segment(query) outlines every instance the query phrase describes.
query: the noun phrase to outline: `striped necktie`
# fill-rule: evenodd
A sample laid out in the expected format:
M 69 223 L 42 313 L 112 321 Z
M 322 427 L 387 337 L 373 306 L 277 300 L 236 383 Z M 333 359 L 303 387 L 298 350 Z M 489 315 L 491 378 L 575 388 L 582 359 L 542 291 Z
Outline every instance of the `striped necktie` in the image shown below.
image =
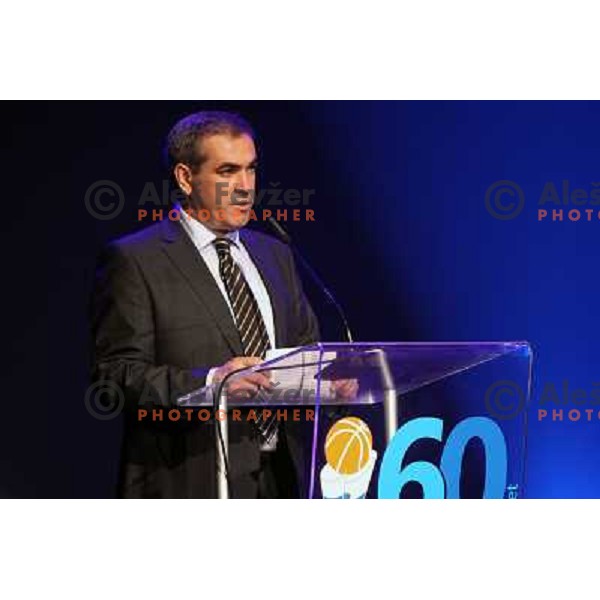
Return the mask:
M 230 246 L 232 242 L 227 238 L 217 238 L 213 242 L 218 254 L 220 275 L 224 283 L 233 313 L 245 356 L 257 356 L 263 358 L 270 347 L 268 333 L 257 302 L 239 266 L 233 259 Z M 275 441 L 274 437 L 277 431 L 277 424 L 274 416 L 266 421 L 262 420 L 262 411 L 258 411 L 259 415 L 256 423 L 256 427 L 263 449 L 273 449 L 268 445 Z

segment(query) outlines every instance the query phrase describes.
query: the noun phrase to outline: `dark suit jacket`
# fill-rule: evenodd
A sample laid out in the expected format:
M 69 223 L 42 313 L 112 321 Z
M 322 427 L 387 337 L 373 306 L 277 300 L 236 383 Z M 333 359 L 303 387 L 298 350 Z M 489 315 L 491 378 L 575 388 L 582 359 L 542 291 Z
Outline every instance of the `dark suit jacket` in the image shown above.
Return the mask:
M 125 397 L 124 432 L 118 495 L 124 497 L 210 498 L 216 496 L 214 460 L 214 427 L 195 420 L 178 422 L 138 420 L 137 410 L 141 405 L 151 411 L 152 407 L 173 408 L 177 397 L 203 386 L 209 369 L 243 353 L 239 335 L 226 303 L 210 272 L 189 237 L 178 222 L 163 221 L 110 244 L 100 259 L 92 302 L 93 354 L 93 379 L 118 385 Z M 319 337 L 318 322 L 303 292 L 290 249 L 274 238 L 248 230 L 241 230 L 240 237 L 262 276 L 273 307 L 276 343 L 278 347 L 298 346 L 316 342 Z M 255 496 L 260 455 L 250 422 L 233 423 L 230 419 L 230 477 L 235 497 Z M 279 463 L 290 476 L 300 468 L 302 441 L 294 435 L 294 427 L 288 424 L 283 429 L 277 454 Z M 297 494 L 303 485 L 292 477 L 286 484 L 288 491 L 297 483 Z M 294 457 L 294 466 L 285 463 L 285 455 Z

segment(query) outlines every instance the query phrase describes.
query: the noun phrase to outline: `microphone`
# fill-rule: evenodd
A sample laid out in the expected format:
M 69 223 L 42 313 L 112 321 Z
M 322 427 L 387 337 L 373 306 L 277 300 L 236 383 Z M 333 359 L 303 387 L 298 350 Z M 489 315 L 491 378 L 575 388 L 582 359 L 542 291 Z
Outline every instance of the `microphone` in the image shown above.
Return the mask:
M 295 256 L 325 295 L 329 301 L 335 308 L 343 324 L 346 340 L 350 343 L 354 342 L 353 338 L 346 316 L 341 306 L 337 301 L 334 296 L 326 286 L 316 272 L 304 258 L 293 243 L 291 237 L 279 223 L 270 215 L 267 220 L 279 239 L 284 243 L 290 247 Z
M 291 237 L 289 235 L 277 221 L 277 220 L 270 216 L 268 218 L 269 223 L 274 230 L 281 241 L 288 245 L 293 249 Z

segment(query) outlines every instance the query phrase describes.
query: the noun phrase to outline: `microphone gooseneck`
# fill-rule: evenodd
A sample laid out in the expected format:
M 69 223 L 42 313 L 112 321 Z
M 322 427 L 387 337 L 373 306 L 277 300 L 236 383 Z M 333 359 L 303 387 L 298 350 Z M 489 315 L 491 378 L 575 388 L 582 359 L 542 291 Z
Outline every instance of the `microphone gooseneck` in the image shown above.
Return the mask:
M 332 293 L 327 287 L 319 276 L 302 255 L 292 241 L 291 237 L 279 223 L 270 215 L 267 220 L 279 239 L 290 247 L 295 256 L 319 287 L 336 310 L 343 324 L 346 340 L 350 343 L 354 342 L 352 334 L 344 311 L 341 306 Z

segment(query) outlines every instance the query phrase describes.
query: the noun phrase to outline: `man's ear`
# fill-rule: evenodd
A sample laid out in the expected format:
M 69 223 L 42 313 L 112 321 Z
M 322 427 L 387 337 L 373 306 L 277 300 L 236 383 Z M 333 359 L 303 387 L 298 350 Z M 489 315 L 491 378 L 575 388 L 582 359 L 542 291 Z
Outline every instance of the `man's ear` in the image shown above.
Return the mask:
M 180 188 L 185 195 L 186 196 L 190 196 L 193 188 L 192 183 L 192 174 L 190 168 L 186 165 L 182 163 L 177 163 L 174 168 L 174 175 L 177 182 Z

